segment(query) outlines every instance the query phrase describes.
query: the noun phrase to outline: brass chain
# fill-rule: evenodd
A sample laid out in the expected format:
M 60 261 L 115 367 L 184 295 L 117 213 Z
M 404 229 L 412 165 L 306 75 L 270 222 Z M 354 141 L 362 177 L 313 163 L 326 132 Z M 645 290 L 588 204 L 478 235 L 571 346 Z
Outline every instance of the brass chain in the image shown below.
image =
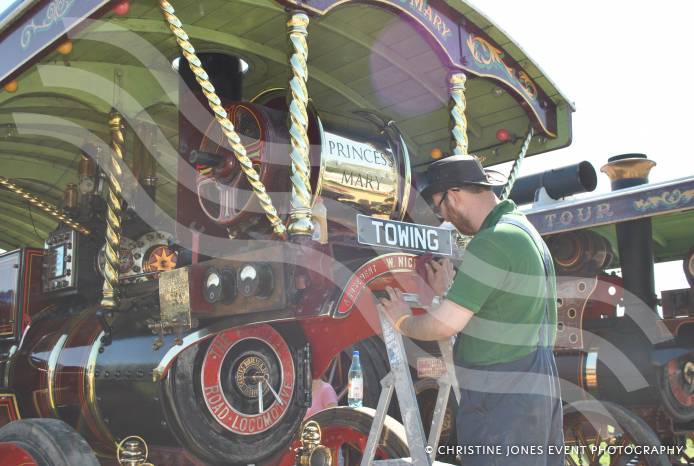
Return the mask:
M 176 15 L 173 7 L 167 0 L 159 0 L 159 5 L 163 15 L 170 29 L 174 35 L 183 55 L 187 59 L 189 66 L 207 99 L 208 104 L 221 128 L 243 172 L 257 197 L 268 219 L 273 227 L 275 234 L 282 238 L 286 238 L 286 229 L 275 208 L 258 174 L 254 168 L 250 159 L 247 155 L 246 150 L 227 115 L 216 92 L 193 47 L 186 32 L 182 29 L 182 23 Z
M 104 280 L 101 306 L 108 309 L 115 309 L 118 305 L 118 298 L 117 293 L 119 282 L 119 253 L 121 234 L 122 200 L 122 190 L 120 182 L 122 175 L 121 164 L 124 159 L 124 140 L 122 116 L 113 109 L 109 115 L 109 126 L 112 138 L 111 148 L 113 153 L 110 159 L 110 169 L 106 173 L 108 182 L 106 224 L 106 236 L 104 270 Z
M 6 188 L 31 204 L 35 206 L 79 233 L 84 235 L 88 235 L 92 232 L 87 228 L 71 218 L 57 207 L 50 203 L 42 200 L 38 197 L 30 193 L 11 181 L 10 179 L 0 176 L 0 185 Z
M 534 133 L 533 128 L 530 127 L 521 148 L 518 156 L 513 165 L 509 175 L 508 180 L 501 194 L 500 199 L 504 200 L 508 198 L 516 181 L 520 168 L 520 166 L 525 157 Z

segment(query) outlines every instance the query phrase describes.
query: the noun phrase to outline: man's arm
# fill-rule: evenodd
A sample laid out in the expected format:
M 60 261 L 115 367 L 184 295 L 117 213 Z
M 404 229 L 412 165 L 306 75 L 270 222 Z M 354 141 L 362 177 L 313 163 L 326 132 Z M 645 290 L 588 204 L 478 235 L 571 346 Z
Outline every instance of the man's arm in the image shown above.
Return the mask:
M 390 299 L 381 299 L 381 305 L 386 315 L 394 324 L 398 323 L 398 331 L 411 338 L 427 341 L 441 340 L 457 334 L 464 328 L 473 316 L 473 312 L 449 300 L 444 300 L 442 304 L 432 309 L 426 314 L 418 316 L 411 315 L 409 305 L 404 301 L 401 290 L 385 287 Z
M 473 316 L 473 312 L 449 300 L 444 300 L 441 305 L 430 311 L 426 314 L 418 316 L 412 316 L 405 319 L 400 326 L 401 333 L 411 338 L 426 341 L 441 340 L 455 335 L 463 330 Z

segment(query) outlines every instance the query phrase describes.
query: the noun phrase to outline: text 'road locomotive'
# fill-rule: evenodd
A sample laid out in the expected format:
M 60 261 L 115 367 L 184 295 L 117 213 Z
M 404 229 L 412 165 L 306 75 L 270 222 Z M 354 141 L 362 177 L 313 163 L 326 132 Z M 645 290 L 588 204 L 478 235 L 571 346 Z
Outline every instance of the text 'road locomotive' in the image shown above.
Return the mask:
M 438 255 L 464 261 L 464 239 L 439 222 L 418 194 L 428 162 L 450 154 L 475 153 L 486 166 L 516 160 L 503 195 L 531 205 L 526 212 L 550 246 L 558 273 L 559 313 L 557 355 L 567 407 L 566 440 L 571 446 L 607 442 L 684 446 L 694 427 L 694 302 L 692 288 L 663 293 L 661 316 L 653 283 L 653 261 L 683 259 L 690 287 L 694 281 L 694 259 L 689 229 L 694 201 L 693 178 L 657 185 L 645 184 L 653 162 L 636 153 L 615 157 L 604 168 L 615 191 L 597 198 L 561 199 L 596 187 L 595 169 L 587 162 L 515 180 L 522 158 L 570 145 L 572 106 L 517 45 L 472 7 L 458 1 L 376 0 L 149 1 L 19 1 L 0 16 L 0 83 L 0 247 L 10 251 L 0 255 L 0 454 L 2 465 L 146 464 L 308 464 L 319 443 L 327 447 L 334 464 L 359 464 L 374 417 L 374 410 L 339 407 L 320 412 L 302 429 L 314 379 L 324 377 L 343 399 L 351 347 L 362 349 L 366 405 L 375 407 L 389 366 L 374 299 L 388 284 L 402 288 L 413 309 L 422 312 L 436 300 L 422 275 L 423 262 Z M 407 347 L 420 412 L 426 426 L 435 418 L 439 377 L 446 371 L 440 354 L 422 342 Z M 375 454 L 381 459 L 408 457 L 407 441 L 395 419 L 387 417 Z M 603 464 L 692 464 L 684 449 L 676 453 L 603 459 Z M 455 396 L 450 398 L 440 434 L 443 444 L 454 443 Z M 604 426 L 586 420 L 595 400 L 605 400 Z M 601 459 L 573 456 L 568 464 L 594 464 Z M 394 402 L 388 414 L 404 418 Z

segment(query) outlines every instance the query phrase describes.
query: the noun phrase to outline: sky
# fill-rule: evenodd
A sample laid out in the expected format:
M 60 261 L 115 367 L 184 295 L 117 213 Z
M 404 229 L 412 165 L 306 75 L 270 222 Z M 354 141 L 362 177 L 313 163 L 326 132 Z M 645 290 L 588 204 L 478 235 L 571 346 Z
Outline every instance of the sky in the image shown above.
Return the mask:
M 509 35 L 533 60 L 576 107 L 573 117 L 573 142 L 568 148 L 525 159 L 521 169 L 521 176 L 585 160 L 591 162 L 598 171 L 599 183 L 596 192 L 610 191 L 609 179 L 598 170 L 610 156 L 634 152 L 643 153 L 658 163 L 651 172 L 650 181 L 657 182 L 694 175 L 690 136 L 693 132 L 694 89 L 688 85 L 694 66 L 687 52 L 694 41 L 691 21 L 694 16 L 694 2 L 671 0 L 656 2 L 617 0 L 530 0 L 521 2 L 512 0 L 471 0 L 472 4 Z M 688 287 L 680 262 L 656 265 L 656 286 L 658 290 Z
M 688 139 L 692 131 L 692 119 L 689 114 L 694 108 L 694 89 L 688 86 L 691 81 L 692 62 L 688 55 L 688 49 L 694 42 L 694 31 L 689 24 L 694 16 L 694 1 L 664 0 L 658 3 L 635 0 L 583 0 L 579 1 L 551 0 L 472 0 L 472 4 L 487 16 L 519 44 L 576 107 L 573 117 L 573 142 L 568 148 L 527 159 L 521 169 L 521 175 L 530 174 L 552 167 L 588 160 L 599 170 L 609 156 L 631 152 L 645 153 L 658 164 L 651 172 L 650 181 L 654 182 L 694 175 L 691 159 L 693 146 Z M 656 269 L 657 289 L 687 286 L 680 263 L 660 266 Z M 609 181 L 605 175 L 599 173 L 597 193 L 609 191 Z M 1 11 L 15 0 L 0 0 Z
M 694 90 L 687 86 L 693 67 L 686 51 L 694 42 L 691 20 L 694 16 L 694 2 L 667 0 L 658 3 L 620 0 L 596 1 L 531 0 L 523 2 L 507 0 L 474 0 L 473 4 L 515 40 L 576 107 L 573 117 L 573 143 L 567 148 L 527 160 L 522 171 L 526 173 L 536 172 L 547 166 L 589 160 L 598 170 L 610 156 L 630 152 L 643 152 L 659 164 L 651 172 L 650 181 L 662 181 L 694 174 L 694 168 L 685 166 L 685 161 L 691 156 L 692 144 L 686 144 L 693 120 L 688 115 L 694 105 Z M 609 191 L 609 180 L 601 173 L 598 190 Z

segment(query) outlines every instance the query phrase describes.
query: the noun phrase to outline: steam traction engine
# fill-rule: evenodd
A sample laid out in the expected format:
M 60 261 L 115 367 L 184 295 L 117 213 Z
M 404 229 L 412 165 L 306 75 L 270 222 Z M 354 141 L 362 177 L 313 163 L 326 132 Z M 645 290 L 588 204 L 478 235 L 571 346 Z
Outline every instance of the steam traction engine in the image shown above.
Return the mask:
M 528 217 L 545 238 L 552 252 L 558 276 L 558 335 L 555 351 L 562 381 L 562 397 L 566 402 L 586 406 L 596 399 L 609 408 L 617 421 L 626 417 L 613 403 L 626 407 L 641 418 L 625 429 L 625 436 L 637 445 L 653 444 L 658 438 L 669 447 L 668 453 L 673 464 L 692 464 L 691 435 L 694 416 L 694 381 L 692 369 L 692 289 L 666 290 L 658 299 L 654 282 L 654 263 L 682 259 L 687 282 L 692 285 L 692 248 L 690 231 L 694 182 L 691 177 L 649 185 L 647 176 L 656 163 L 642 154 L 625 154 L 610 158 L 601 169 L 611 180 L 612 193 L 578 199 L 551 201 L 560 197 L 549 194 L 562 178 L 550 172 L 517 182 L 517 187 L 540 188 L 539 201 L 525 211 Z M 565 416 L 565 437 L 568 444 L 585 445 L 608 439 L 584 435 L 588 417 L 569 407 Z M 667 459 L 654 457 L 640 459 L 648 464 L 662 464 Z M 611 464 L 620 458 L 615 455 L 605 455 Z
M 326 375 L 338 389 L 343 352 L 355 344 L 365 350 L 366 403 L 373 405 L 389 363 L 377 336 L 381 330 L 372 294 L 389 285 L 401 287 L 418 313 L 435 301 L 420 273 L 423 253 L 460 259 L 462 241 L 442 227 L 417 195 L 418 175 L 431 159 L 450 153 L 475 152 L 489 165 L 568 146 L 572 107 L 516 46 L 505 52 L 499 44 L 512 42 L 483 17 L 462 2 L 336 1 L 186 2 L 179 15 L 170 3 L 87 1 L 43 4 L 16 13 L 13 28 L 0 29 L 3 52 L 26 42 L 49 57 L 35 68 L 36 53 L 14 54 L 11 69 L 1 69 L 0 82 L 18 79 L 0 95 L 0 106 L 37 107 L 19 133 L 7 130 L 9 144 L 30 144 L 42 155 L 49 137 L 58 153 L 80 150 L 78 166 L 67 164 L 70 179 L 61 198 L 41 199 L 16 166 L 3 161 L 2 195 L 23 200 L 56 220 L 40 245 L 8 234 L 2 244 L 22 248 L 0 255 L 0 387 L 0 450 L 5 464 L 108 464 L 251 464 L 294 465 L 300 425 L 311 398 L 311 380 Z M 552 237 L 561 269 L 587 277 L 578 297 L 568 291 L 562 306 L 569 320 L 612 313 L 612 304 L 590 308 L 586 300 L 619 280 L 595 275 L 610 261 L 608 244 L 594 235 Z M 374 415 L 373 411 L 336 408 L 316 414 L 324 445 L 348 464 L 358 464 Z M 570 373 L 586 374 L 577 387 L 606 379 L 585 341 L 567 319 L 561 357 Z M 438 357 L 418 351 L 411 361 L 425 421 L 441 370 Z M 376 452 L 380 459 L 409 455 L 401 426 L 387 417 Z M 687 418 L 689 406 L 675 366 L 661 381 L 671 388 L 670 404 Z M 69 54 L 73 44 L 51 51 L 66 32 L 74 33 L 76 53 L 64 67 L 54 54 Z M 680 340 L 659 354 L 662 362 L 686 356 Z M 178 70 L 162 78 L 128 57 Z M 40 35 L 30 26 L 57 15 L 65 19 L 43 25 L 56 35 Z M 305 447 L 316 447 L 316 430 L 304 430 Z M 309 44 L 317 50 L 310 74 L 306 63 Z M 28 226 L 7 216 L 8 223 L 26 231 Z M 103 103 L 103 81 L 114 98 Z M 587 428 L 582 438 L 599 439 Z M 190 37 L 184 29 L 196 20 Z M 46 66 L 61 66 L 40 76 Z M 82 23 L 87 16 L 103 22 Z M 104 60 L 95 64 L 92 51 Z

